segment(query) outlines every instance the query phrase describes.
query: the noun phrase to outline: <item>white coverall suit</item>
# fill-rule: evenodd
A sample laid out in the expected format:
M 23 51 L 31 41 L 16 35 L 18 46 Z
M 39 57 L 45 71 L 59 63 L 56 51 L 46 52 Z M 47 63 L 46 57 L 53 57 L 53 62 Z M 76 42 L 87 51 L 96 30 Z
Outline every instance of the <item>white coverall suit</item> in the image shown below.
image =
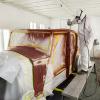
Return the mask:
M 94 37 L 91 27 L 89 20 L 90 19 L 86 16 L 85 16 L 78 25 L 78 29 L 79 39 L 79 47 L 80 53 L 79 62 L 78 71 L 85 70 L 83 71 L 88 71 L 88 67 L 91 66 L 90 63 L 90 52 L 92 48 L 94 39 L 93 40 Z

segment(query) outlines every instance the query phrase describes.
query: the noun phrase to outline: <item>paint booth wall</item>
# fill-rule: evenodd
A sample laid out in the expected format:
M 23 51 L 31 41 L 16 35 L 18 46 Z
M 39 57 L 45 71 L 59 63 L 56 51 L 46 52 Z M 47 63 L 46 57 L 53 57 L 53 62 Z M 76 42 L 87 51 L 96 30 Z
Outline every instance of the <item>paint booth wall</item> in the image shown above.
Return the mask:
M 94 56 L 100 58 L 100 17 L 92 17 L 92 19 L 93 31 L 95 35 L 95 39 L 98 39 L 99 45 L 94 45 Z M 92 57 L 93 55 L 93 50 L 92 48 L 91 55 Z
M 67 20 L 65 19 L 55 18 L 51 20 L 51 28 L 55 29 L 58 28 L 66 28 L 67 24 Z
M 100 17 L 90 17 L 91 19 L 90 18 L 91 22 L 92 29 L 95 35 L 94 34 L 95 37 L 93 38 L 98 39 L 98 40 L 100 44 Z M 57 18 L 53 19 L 52 18 L 51 24 L 51 28 L 70 28 L 67 24 L 67 18 L 65 19 L 61 19 L 59 18 L 55 19 Z M 95 45 L 94 48 L 94 56 L 96 57 L 100 57 L 100 45 Z M 76 25 L 72 26 L 72 29 L 76 31 L 77 33 L 78 29 L 78 27 L 79 26 Z M 91 56 L 93 56 L 93 48 L 91 51 Z
M 29 24 L 30 22 L 34 22 L 38 24 L 44 24 L 46 27 L 47 29 L 50 25 L 50 19 L 47 17 L 33 13 L 28 12 L 21 9 L 19 9 L 15 7 L 5 4 L 0 3 L 0 29 L 4 28 L 5 29 L 14 29 L 18 28 L 16 29 L 21 28 L 19 29 L 29 28 Z

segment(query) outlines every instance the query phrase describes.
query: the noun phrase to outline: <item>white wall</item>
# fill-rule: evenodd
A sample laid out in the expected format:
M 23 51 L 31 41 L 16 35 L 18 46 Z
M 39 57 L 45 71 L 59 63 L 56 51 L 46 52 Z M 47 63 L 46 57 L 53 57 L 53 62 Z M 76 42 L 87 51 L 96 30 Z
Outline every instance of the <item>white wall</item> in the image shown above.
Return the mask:
M 65 19 L 55 18 L 51 20 L 51 28 L 55 29 L 56 28 L 66 28 L 67 26 L 67 20 Z
M 29 23 L 32 22 L 36 22 L 38 24 L 45 24 L 46 27 L 49 27 L 50 25 L 50 19 L 48 17 L 40 16 L 42 15 L 33 14 L 29 12 L 25 11 L 21 9 L 19 9 L 15 7 L 5 4 L 0 3 L 0 28 L 3 29 L 1 28 L 9 29 L 24 28 L 29 28 Z
M 7 30 L 2 30 L 3 38 L 4 42 L 3 40 L 4 44 L 3 42 L 4 46 L 3 49 L 6 50 L 8 49 L 8 45 L 10 36 L 10 30 L 5 29 Z
M 100 17 L 92 17 L 92 19 L 93 31 L 95 35 L 95 38 L 98 39 L 99 43 L 99 45 L 95 46 L 94 47 L 94 55 L 95 57 L 99 57 L 100 59 Z M 92 52 L 93 54 L 93 51 Z
M 0 30 L 0 52 L 3 50 L 4 46 L 3 38 L 1 37 L 3 37 L 2 30 Z
M 0 52 L 4 50 L 7 50 L 8 48 L 9 39 L 10 35 L 10 30 L 4 29 L 5 30 L 1 29 L 0 30 Z

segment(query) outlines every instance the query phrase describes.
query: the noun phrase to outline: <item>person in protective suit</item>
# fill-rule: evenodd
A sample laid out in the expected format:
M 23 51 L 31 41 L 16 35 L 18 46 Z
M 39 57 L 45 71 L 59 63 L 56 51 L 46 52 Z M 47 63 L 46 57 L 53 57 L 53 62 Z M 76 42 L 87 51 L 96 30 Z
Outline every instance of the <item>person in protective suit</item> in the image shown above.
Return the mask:
M 70 26 L 74 24 L 78 24 L 78 29 L 79 43 L 79 50 L 80 54 L 78 62 L 79 62 L 78 65 L 78 73 L 85 72 L 85 73 L 89 71 L 88 70 L 91 65 L 90 56 L 90 52 L 92 48 L 94 39 L 94 34 L 93 34 L 91 26 L 89 17 L 81 10 L 78 10 L 74 19 L 73 20 L 68 22 L 68 26 L 69 24 Z

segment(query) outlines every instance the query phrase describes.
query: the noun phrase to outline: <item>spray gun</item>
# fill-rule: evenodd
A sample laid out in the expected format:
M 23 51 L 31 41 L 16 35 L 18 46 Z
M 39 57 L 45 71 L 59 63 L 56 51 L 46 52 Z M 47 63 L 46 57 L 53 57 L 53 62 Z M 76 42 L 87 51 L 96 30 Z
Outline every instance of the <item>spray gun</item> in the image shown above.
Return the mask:
M 68 19 L 67 23 L 68 27 L 69 25 L 71 29 L 71 26 L 75 24 L 79 24 L 81 22 L 81 18 L 83 11 L 81 10 L 80 9 L 81 13 L 80 11 L 79 15 L 75 16 L 74 20 L 71 21 L 71 19 Z

